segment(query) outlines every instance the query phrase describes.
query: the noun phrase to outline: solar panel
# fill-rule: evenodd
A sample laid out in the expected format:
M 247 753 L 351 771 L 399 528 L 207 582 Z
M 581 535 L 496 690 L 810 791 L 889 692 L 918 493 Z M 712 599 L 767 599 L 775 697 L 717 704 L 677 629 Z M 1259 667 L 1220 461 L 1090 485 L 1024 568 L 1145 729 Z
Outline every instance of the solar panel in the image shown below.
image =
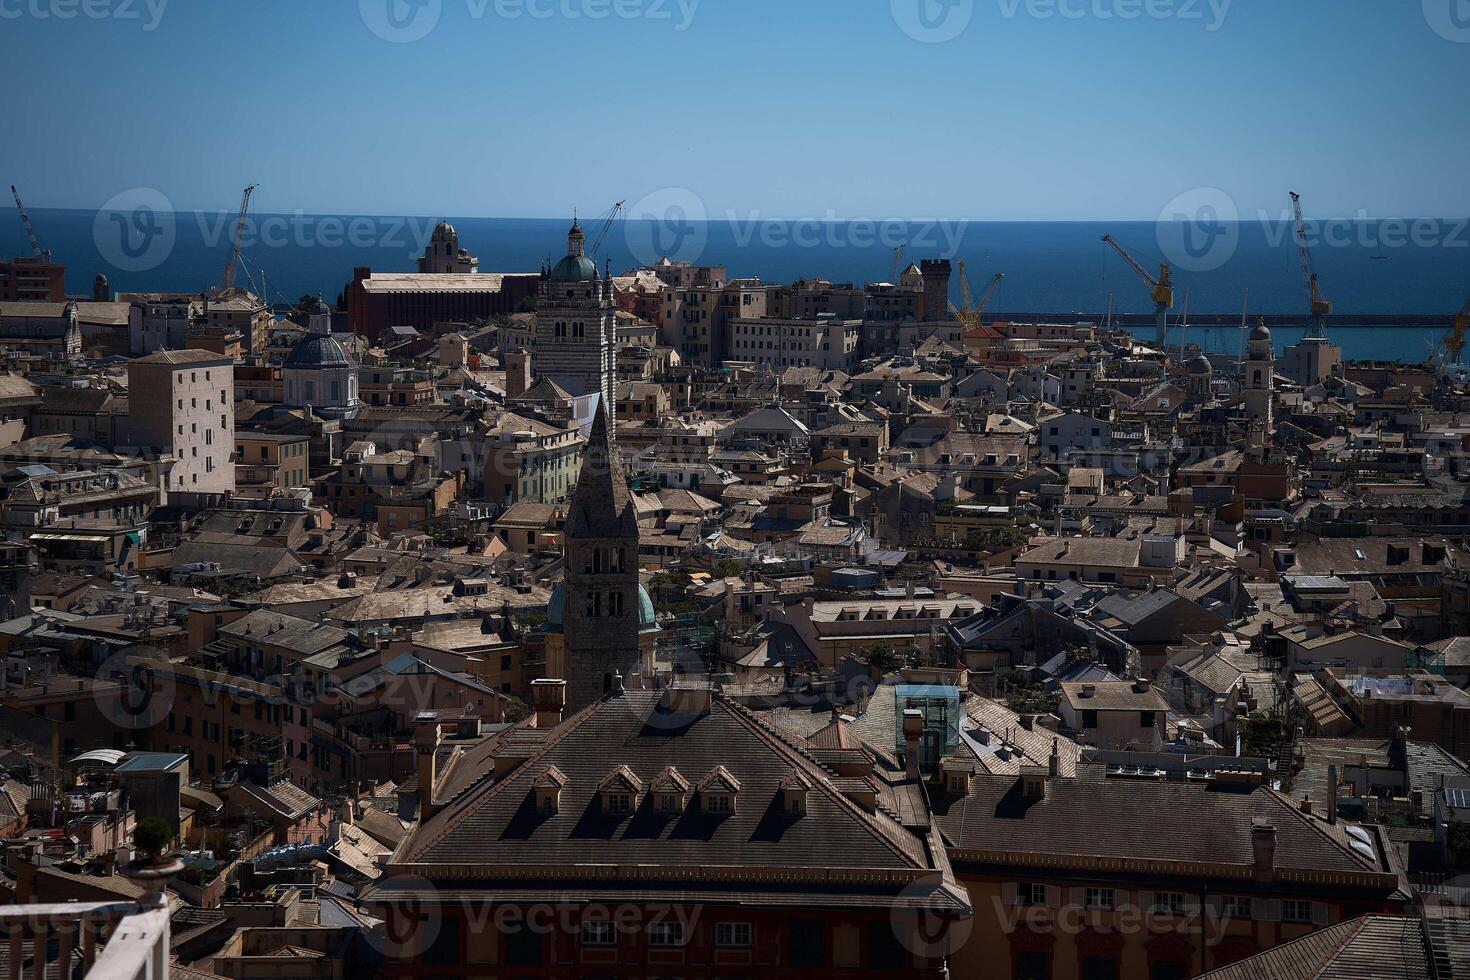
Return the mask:
M 1470 789 L 1462 788 L 1445 788 L 1444 793 L 1446 802 L 1450 807 L 1458 809 L 1470 809 Z

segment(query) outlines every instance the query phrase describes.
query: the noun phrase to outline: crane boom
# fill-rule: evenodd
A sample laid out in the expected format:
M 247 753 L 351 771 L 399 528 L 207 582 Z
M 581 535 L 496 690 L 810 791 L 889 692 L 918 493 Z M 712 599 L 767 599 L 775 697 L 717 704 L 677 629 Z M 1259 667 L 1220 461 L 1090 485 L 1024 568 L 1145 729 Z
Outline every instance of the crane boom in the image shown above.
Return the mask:
M 16 186 L 12 183 L 11 190 L 22 223 L 36 259 L 49 263 L 51 259 L 51 252 L 41 246 L 40 242 L 27 212 L 18 193 Z
M 602 219 L 589 251 L 589 255 L 594 256 L 598 254 L 606 236 L 616 218 L 623 208 L 624 201 L 620 200 L 613 204 L 610 210 Z
M 1167 314 L 1173 303 L 1172 272 L 1167 261 L 1161 261 L 1159 275 L 1155 277 L 1110 235 L 1105 234 L 1101 240 L 1110 245 L 1139 276 L 1148 287 L 1155 305 L 1156 335 L 1156 345 L 1161 352 L 1164 347 L 1167 331 Z
M 1325 337 L 1325 320 L 1332 310 L 1332 303 L 1323 296 L 1320 286 L 1319 278 L 1314 266 L 1305 227 L 1300 195 L 1293 191 L 1289 194 L 1292 200 L 1295 223 L 1295 231 L 1298 243 L 1305 288 L 1308 296 L 1312 321 L 1310 337 L 1318 338 Z
M 962 259 L 957 261 L 957 267 L 963 305 L 964 310 L 968 311 L 973 308 L 973 303 L 970 283 L 967 275 L 965 262 Z
M 891 273 L 891 280 L 893 284 L 898 285 L 900 278 L 901 261 L 905 251 L 906 244 L 901 244 L 895 247 Z
M 1000 284 L 1004 277 L 1004 273 L 997 272 L 992 278 L 973 309 L 977 319 L 982 315 L 987 306 L 998 290 Z
M 249 185 L 244 188 L 238 216 L 234 228 L 230 255 L 215 291 L 217 295 L 223 295 L 233 288 L 237 270 L 240 260 L 243 235 L 250 197 L 258 185 Z

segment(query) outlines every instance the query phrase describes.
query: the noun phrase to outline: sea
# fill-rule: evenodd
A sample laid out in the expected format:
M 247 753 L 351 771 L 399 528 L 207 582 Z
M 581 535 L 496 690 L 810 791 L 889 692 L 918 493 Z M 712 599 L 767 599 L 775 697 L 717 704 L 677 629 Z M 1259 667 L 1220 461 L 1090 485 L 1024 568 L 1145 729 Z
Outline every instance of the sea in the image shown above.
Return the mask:
M 1144 282 L 1101 237 L 1108 233 L 1151 272 L 1166 258 L 1173 266 L 1176 295 L 1169 343 L 1178 343 L 1184 316 L 1216 325 L 1188 327 L 1187 342 L 1232 355 L 1240 345 L 1239 316 L 1303 315 L 1307 302 L 1298 243 L 1287 214 L 1209 225 L 1185 222 L 850 221 L 769 217 L 755 213 L 710 220 L 689 220 L 675 206 L 658 218 L 581 219 L 591 250 L 618 273 L 666 256 L 701 264 L 726 266 L 729 275 L 782 283 L 812 277 L 857 284 L 892 280 L 895 268 L 925 258 L 962 259 L 977 297 L 996 272 L 1005 274 L 988 311 L 1068 313 L 1101 318 L 1110 307 L 1117 313 L 1146 313 L 1152 308 Z M 250 214 L 244 224 L 237 282 L 284 304 L 314 293 L 334 302 L 359 266 L 378 271 L 413 271 L 436 223 L 445 218 L 456 227 L 462 247 L 479 257 L 481 272 L 527 272 L 565 254 L 569 219 L 309 214 Z M 1348 358 L 1422 361 L 1443 336 L 1445 319 L 1465 305 L 1470 286 L 1470 221 L 1456 219 L 1348 220 L 1308 223 L 1308 238 L 1322 290 L 1339 313 L 1391 317 L 1394 326 L 1343 327 L 1331 333 Z M 107 210 L 28 209 L 38 239 L 66 269 L 68 294 L 89 296 L 93 277 L 102 272 L 116 291 L 200 291 L 218 282 L 229 256 L 236 215 L 232 210 L 182 212 L 156 207 L 143 191 L 137 200 L 120 200 Z M 18 256 L 32 253 L 17 211 L 0 210 L 0 255 Z M 1274 329 L 1278 349 L 1302 334 L 1296 325 Z M 1138 326 L 1139 334 L 1152 338 L 1152 326 Z M 952 298 L 961 301 L 957 275 Z

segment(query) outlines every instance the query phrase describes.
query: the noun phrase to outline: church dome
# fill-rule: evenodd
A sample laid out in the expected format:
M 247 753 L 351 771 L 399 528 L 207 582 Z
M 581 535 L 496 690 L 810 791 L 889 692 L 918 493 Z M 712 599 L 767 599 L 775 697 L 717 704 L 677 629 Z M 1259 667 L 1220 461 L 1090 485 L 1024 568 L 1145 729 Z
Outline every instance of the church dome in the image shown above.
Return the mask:
M 556 264 L 550 275 L 550 281 L 557 282 L 587 282 L 597 279 L 597 272 L 595 263 L 585 255 L 567 255 Z
M 556 585 L 548 602 L 546 619 L 544 625 L 547 631 L 559 633 L 563 631 L 565 621 L 566 587 L 563 582 Z M 646 588 L 640 584 L 638 591 L 638 612 L 639 618 L 638 627 L 640 633 L 654 631 L 658 629 L 654 607 L 651 597 Z
M 1250 341 L 1269 341 L 1272 339 L 1270 331 L 1267 327 L 1264 322 L 1260 322 L 1252 330 L 1249 336 Z
M 352 366 L 352 362 L 342 344 L 329 334 L 312 334 L 303 338 L 295 344 L 283 365 L 286 369 L 309 370 Z
M 1212 373 L 1212 366 L 1208 358 L 1204 355 L 1200 354 L 1188 361 L 1186 367 L 1187 373 L 1194 375 L 1206 375 Z

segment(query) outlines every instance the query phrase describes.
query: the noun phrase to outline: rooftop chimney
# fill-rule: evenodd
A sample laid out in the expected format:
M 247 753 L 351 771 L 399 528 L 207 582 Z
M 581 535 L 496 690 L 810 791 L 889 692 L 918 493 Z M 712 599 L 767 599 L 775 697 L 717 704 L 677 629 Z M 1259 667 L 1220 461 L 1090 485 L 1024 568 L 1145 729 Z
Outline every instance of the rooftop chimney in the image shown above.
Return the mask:
M 432 817 L 435 811 L 433 797 L 436 778 L 436 755 L 440 738 L 438 715 L 433 710 L 419 711 L 415 716 L 414 739 L 417 763 L 419 817 L 421 824 Z
M 1276 829 L 1263 816 L 1254 819 L 1251 831 L 1255 870 L 1258 878 L 1264 881 L 1270 881 L 1274 876 L 1274 857 L 1276 846 Z
M 920 743 L 924 725 L 923 713 L 917 709 L 906 709 L 903 713 L 903 732 L 905 744 L 906 777 L 911 780 L 918 780 L 920 776 Z
M 1061 763 L 1059 751 L 1059 744 L 1057 740 L 1053 740 L 1048 765 L 1048 770 L 1050 778 L 1058 778 L 1061 774 Z
M 553 728 L 561 723 L 566 704 L 566 681 L 562 679 L 540 678 L 532 682 L 533 705 L 535 712 L 534 727 L 541 729 Z
M 1337 820 L 1338 799 L 1339 791 L 1338 767 L 1334 764 L 1328 766 L 1327 783 L 1326 818 L 1329 824 L 1335 824 Z

